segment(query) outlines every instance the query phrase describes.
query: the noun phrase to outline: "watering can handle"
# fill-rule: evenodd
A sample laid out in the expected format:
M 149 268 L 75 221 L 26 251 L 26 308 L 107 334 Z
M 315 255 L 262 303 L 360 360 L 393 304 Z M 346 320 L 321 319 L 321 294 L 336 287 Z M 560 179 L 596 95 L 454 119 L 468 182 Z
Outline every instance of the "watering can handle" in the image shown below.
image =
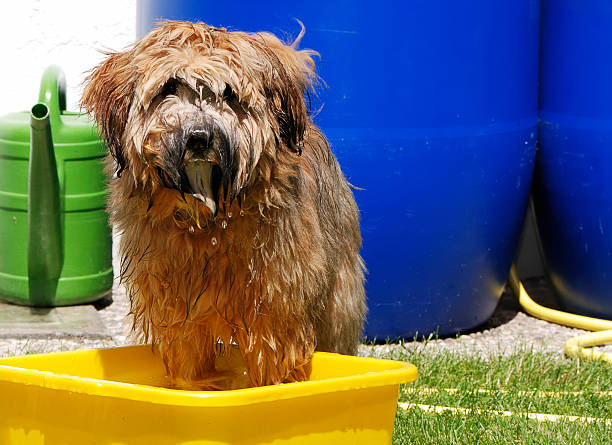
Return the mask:
M 39 102 L 47 105 L 49 109 L 49 116 L 52 127 L 62 124 L 60 116 L 62 112 L 66 110 L 66 85 L 64 72 L 58 65 L 51 65 L 45 69 L 41 80 L 39 96 Z

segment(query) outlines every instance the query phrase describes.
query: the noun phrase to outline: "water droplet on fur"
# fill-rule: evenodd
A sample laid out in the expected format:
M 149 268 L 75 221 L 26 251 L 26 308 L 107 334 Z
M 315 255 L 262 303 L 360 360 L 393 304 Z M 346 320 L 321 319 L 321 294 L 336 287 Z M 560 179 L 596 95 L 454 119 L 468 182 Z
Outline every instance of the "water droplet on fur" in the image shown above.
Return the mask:
M 255 270 L 257 269 L 252 269 L 251 271 L 251 275 L 249 280 L 247 284 L 247 287 L 250 286 L 253 281 L 257 271 Z
M 212 237 L 211 239 L 211 243 L 214 247 L 215 246 L 217 245 L 217 241 L 216 237 Z
M 189 227 L 189 232 L 192 233 L 196 232 L 195 231 L 195 228 L 192 226 Z
M 227 221 L 223 220 L 222 219 L 221 224 L 222 229 L 226 229 L 227 227 Z

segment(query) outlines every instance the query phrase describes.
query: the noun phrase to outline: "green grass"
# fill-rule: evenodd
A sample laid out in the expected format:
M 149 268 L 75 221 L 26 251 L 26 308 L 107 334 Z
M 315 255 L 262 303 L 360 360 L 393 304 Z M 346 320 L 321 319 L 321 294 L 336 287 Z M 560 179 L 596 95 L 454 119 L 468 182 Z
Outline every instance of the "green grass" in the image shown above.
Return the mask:
M 419 371 L 419 381 L 401 387 L 399 401 L 409 403 L 460 408 L 472 410 L 503 411 L 555 414 L 561 416 L 578 416 L 612 420 L 612 395 L 600 393 L 612 391 L 612 367 L 609 363 L 562 358 L 558 355 L 539 353 L 528 350 L 518 350 L 511 355 L 483 357 L 445 352 L 433 353 L 411 343 L 407 348 L 396 347 L 384 357 L 416 364 Z M 612 444 L 612 425 L 601 422 L 588 423 L 577 421 L 542 422 L 521 416 L 504 417 L 484 412 L 455 413 L 447 412 L 441 414 L 427 413 L 418 408 L 398 409 L 392 444 Z M 456 391 L 443 391 L 450 388 Z

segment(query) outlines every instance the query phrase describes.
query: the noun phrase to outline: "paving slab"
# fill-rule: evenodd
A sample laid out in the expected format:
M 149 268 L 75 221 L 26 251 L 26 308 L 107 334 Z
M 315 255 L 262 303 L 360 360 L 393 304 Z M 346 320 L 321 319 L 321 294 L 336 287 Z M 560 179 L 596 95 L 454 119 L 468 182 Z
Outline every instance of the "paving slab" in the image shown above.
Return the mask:
M 52 308 L 36 308 L 16 305 L 0 301 L 0 338 L 49 338 L 74 337 L 96 339 L 103 339 L 110 338 L 110 334 L 94 306 L 90 305 L 71 306 Z

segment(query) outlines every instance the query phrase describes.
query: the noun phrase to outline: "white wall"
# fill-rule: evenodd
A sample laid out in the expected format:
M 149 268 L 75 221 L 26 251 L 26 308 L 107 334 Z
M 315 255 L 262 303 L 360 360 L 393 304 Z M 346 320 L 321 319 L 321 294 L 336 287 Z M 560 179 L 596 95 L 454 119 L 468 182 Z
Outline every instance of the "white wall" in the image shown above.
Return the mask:
M 72 0 L 18 0 L 0 2 L 0 15 L 2 22 L 0 29 L 0 47 L 2 51 L 0 66 L 0 116 L 9 112 L 28 110 L 37 102 L 40 79 L 43 71 L 49 64 L 56 64 L 62 67 L 66 75 L 67 87 L 67 106 L 69 110 L 78 110 L 78 101 L 82 90 L 80 85 L 85 76 L 85 72 L 101 61 L 103 56 L 99 51 L 105 49 L 120 50 L 136 39 L 136 0 L 106 0 L 102 1 Z

